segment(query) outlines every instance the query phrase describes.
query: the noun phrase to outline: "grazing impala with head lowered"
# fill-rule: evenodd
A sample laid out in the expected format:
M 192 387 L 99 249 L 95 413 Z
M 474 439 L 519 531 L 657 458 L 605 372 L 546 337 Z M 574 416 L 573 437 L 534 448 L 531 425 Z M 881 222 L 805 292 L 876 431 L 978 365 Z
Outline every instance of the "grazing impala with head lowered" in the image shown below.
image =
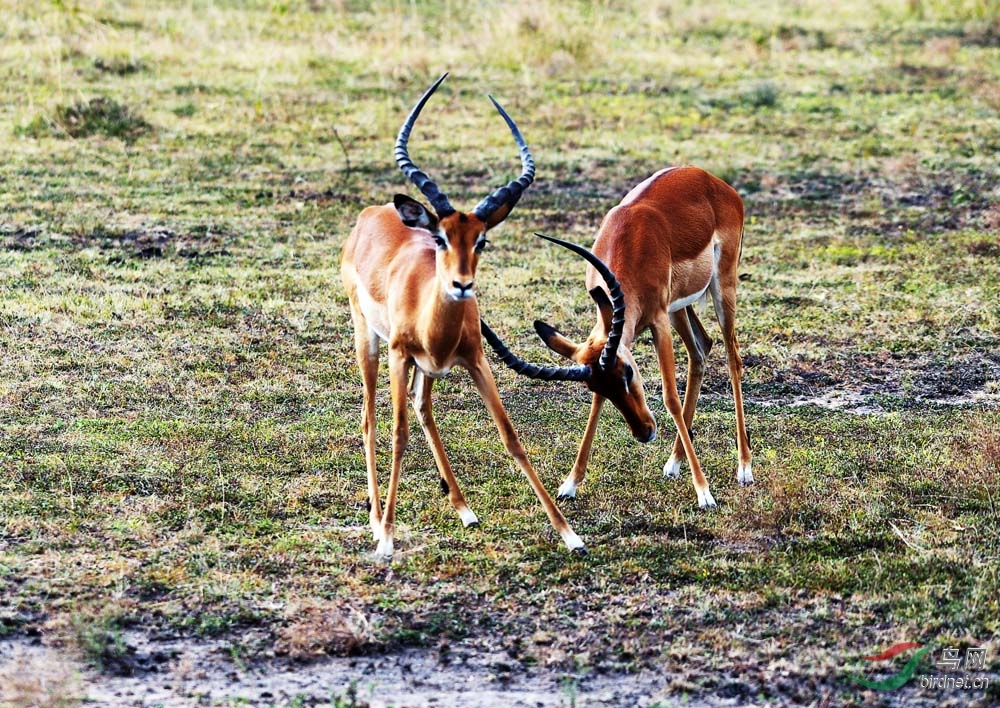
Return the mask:
M 520 151 L 522 170 L 520 177 L 486 197 L 469 213 L 456 211 L 434 182 L 409 159 L 407 145 L 411 130 L 424 105 L 447 75 L 432 85 L 413 108 L 399 132 L 394 153 L 399 167 L 429 201 L 433 210 L 405 195 L 396 195 L 392 203 L 363 210 L 342 251 L 342 278 L 349 298 L 354 327 L 357 359 L 363 381 L 363 433 L 367 468 L 371 526 L 377 543 L 377 556 L 392 557 L 396 498 L 403 455 L 408 439 L 407 396 L 411 400 L 439 470 L 442 487 L 466 527 L 479 522 L 462 495 L 446 455 L 431 410 L 431 392 L 434 379 L 444 375 L 456 365 L 467 369 L 500 433 L 504 445 L 526 477 L 557 532 L 571 551 L 584 551 L 584 545 L 546 491 L 532 467 L 503 406 L 482 348 L 479 313 L 474 288 L 479 255 L 487 243 L 486 232 L 503 221 L 534 178 L 534 163 L 529 150 L 514 121 L 491 96 L 494 105 L 507 124 Z M 393 419 L 391 469 L 384 511 L 381 505 L 375 465 L 375 390 L 381 342 L 387 342 Z
M 535 321 L 536 332 L 551 350 L 577 363 L 558 377 L 545 374 L 553 369 L 527 364 L 512 354 L 491 331 L 485 337 L 509 367 L 534 378 L 576 378 L 585 382 L 593 393 L 589 420 L 572 470 L 558 490 L 559 498 L 572 498 L 583 481 L 601 408 L 606 398 L 621 412 L 636 439 L 645 442 L 655 438 L 655 424 L 645 401 L 642 384 L 630 349 L 637 336 L 648 328 L 651 332 L 662 378 L 664 402 L 678 430 L 671 455 L 664 467 L 664 475 L 678 477 L 681 460 L 688 459 L 700 507 L 715 507 L 715 502 L 691 444 L 691 427 L 702 382 L 706 358 L 712 344 L 692 305 L 710 294 L 721 327 L 735 403 L 738 458 L 737 480 L 742 484 L 752 483 L 751 454 L 746 432 L 741 389 L 742 366 L 735 329 L 737 271 L 741 253 L 744 211 L 742 200 L 729 184 L 701 169 L 691 166 L 662 169 L 632 189 L 605 217 L 593 246 L 594 257 L 586 276 L 587 286 L 598 307 L 598 318 L 586 342 L 577 345 L 543 322 Z M 678 333 L 690 357 L 683 407 L 676 384 L 671 325 Z M 597 276 L 606 281 L 617 275 L 621 290 L 604 289 Z M 586 249 L 548 236 L 542 236 L 584 255 Z M 602 274 L 599 262 L 603 261 L 615 276 Z

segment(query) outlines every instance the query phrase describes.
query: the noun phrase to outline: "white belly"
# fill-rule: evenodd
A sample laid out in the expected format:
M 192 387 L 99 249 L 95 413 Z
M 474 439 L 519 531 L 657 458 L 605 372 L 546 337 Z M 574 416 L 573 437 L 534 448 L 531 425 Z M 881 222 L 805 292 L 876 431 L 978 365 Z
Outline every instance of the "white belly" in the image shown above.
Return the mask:
M 676 300 L 670 303 L 668 307 L 668 312 L 673 313 L 681 310 L 689 306 L 694 304 L 706 296 L 707 291 L 711 281 L 710 279 L 701 290 L 693 294 Z
M 671 275 L 671 298 L 668 308 L 668 312 L 673 313 L 692 305 L 705 297 L 711 284 L 717 278 L 718 263 L 721 253 L 718 243 L 713 240 L 712 245 L 697 256 L 694 260 L 674 264 Z M 677 288 L 682 289 L 678 293 Z

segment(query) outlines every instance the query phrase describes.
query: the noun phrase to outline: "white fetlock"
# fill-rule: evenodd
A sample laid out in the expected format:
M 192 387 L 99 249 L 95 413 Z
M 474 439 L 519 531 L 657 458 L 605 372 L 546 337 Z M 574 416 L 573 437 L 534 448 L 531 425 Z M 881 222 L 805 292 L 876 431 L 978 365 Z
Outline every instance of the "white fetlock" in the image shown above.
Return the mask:
M 391 538 L 383 538 L 379 541 L 374 555 L 377 560 L 390 561 L 393 555 L 393 539 Z
M 561 534 L 565 544 L 570 552 L 584 554 L 586 553 L 586 548 L 584 543 L 580 537 L 573 531 L 570 529 Z
M 741 464 L 739 465 L 737 473 L 737 480 L 742 485 L 754 484 L 754 478 L 751 469 L 751 463 L 747 463 L 745 466 Z
M 558 489 L 557 494 L 557 498 L 562 499 L 568 499 L 575 498 L 577 489 L 578 488 L 572 477 L 568 477 L 561 485 Z
M 467 507 L 459 510 L 458 511 L 463 524 L 467 528 L 473 526 L 477 526 L 479 522 L 477 517 L 473 511 Z
M 663 473 L 666 478 L 677 479 L 680 475 L 680 461 L 674 456 L 672 455 L 665 464 L 663 468 Z
M 709 489 L 706 486 L 705 490 L 697 490 L 699 507 L 702 508 L 716 508 L 716 503 Z

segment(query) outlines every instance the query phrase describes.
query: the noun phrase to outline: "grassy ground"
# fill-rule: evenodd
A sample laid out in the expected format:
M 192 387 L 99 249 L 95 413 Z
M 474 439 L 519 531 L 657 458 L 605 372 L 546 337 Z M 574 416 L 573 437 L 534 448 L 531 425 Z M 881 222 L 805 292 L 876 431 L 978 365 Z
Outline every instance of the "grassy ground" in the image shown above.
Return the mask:
M 998 201 L 1000 27 L 996 2 L 544 2 L 525 7 L 490 2 L 34 3 L 5 1 L 0 53 L 0 635 L 45 634 L 112 672 L 131 670 L 120 636 L 127 628 L 225 639 L 250 663 L 270 651 L 298 658 L 475 640 L 507 651 L 512 663 L 584 673 L 657 667 L 677 676 L 660 700 L 727 698 L 777 703 L 941 700 L 941 693 L 859 691 L 848 674 L 880 675 L 859 658 L 906 640 L 946 647 L 987 646 L 995 688 L 945 699 L 995 701 L 1000 644 L 1000 207 Z M 360 394 L 345 296 L 339 282 L 339 248 L 360 208 L 409 189 L 390 158 L 395 131 L 416 95 L 444 69 L 453 73 L 417 128 L 410 153 L 466 209 L 519 169 L 510 138 L 484 96 L 493 92 L 520 124 L 539 163 L 538 177 L 481 262 L 478 290 L 486 318 L 528 359 L 546 358 L 528 323 L 539 316 L 581 335 L 592 318 L 579 261 L 529 235 L 539 229 L 588 244 L 602 215 L 632 185 L 665 164 L 696 163 L 731 181 L 745 198 L 748 213 L 739 312 L 756 486 L 736 486 L 733 418 L 721 353 L 712 356 L 695 442 L 721 508 L 699 513 L 690 481 L 661 479 L 668 445 L 636 446 L 619 419 L 605 415 L 585 488 L 563 508 L 592 551 L 582 560 L 566 554 L 500 444 L 467 378 L 459 372 L 436 389 L 438 417 L 452 461 L 483 527 L 466 532 L 438 492 L 432 457 L 414 434 L 398 509 L 397 558 L 390 568 L 371 560 L 359 424 Z M 583 389 L 525 381 L 495 367 L 505 401 L 544 482 L 553 491 L 572 463 L 589 400 Z M 380 461 L 388 461 L 387 395 L 382 394 Z M 670 425 L 653 381 L 647 390 L 664 431 Z M 656 379 L 649 345 L 637 351 L 647 380 Z

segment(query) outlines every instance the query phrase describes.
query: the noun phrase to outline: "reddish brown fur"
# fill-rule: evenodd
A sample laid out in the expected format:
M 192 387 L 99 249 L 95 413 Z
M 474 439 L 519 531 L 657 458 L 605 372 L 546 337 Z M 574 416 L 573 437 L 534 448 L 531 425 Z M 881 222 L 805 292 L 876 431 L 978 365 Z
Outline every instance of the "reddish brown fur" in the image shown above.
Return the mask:
M 649 328 L 652 332 L 663 381 L 664 401 L 678 429 L 671 460 L 688 458 L 701 505 L 715 505 L 693 450 L 689 435 L 702 378 L 705 357 L 712 343 L 690 305 L 671 313 L 668 307 L 709 289 L 718 291 L 716 306 L 726 346 L 736 408 L 741 481 L 750 476 L 750 452 L 745 430 L 740 383 L 742 368 L 735 332 L 735 294 L 744 218 L 743 202 L 730 185 L 696 166 L 664 170 L 639 185 L 605 216 L 592 250 L 618 276 L 626 303 L 626 319 L 616 367 L 587 385 L 595 392 L 590 419 L 572 471 L 559 491 L 569 497 L 583 480 L 602 401 L 607 397 L 623 415 L 637 438 L 643 439 L 648 412 L 638 372 L 628 388 L 619 373 L 621 365 L 636 366 L 630 350 L 637 336 Z M 588 341 L 580 346 L 566 340 L 545 342 L 554 350 L 598 371 L 597 362 L 607 337 L 606 313 L 600 313 Z M 690 356 L 686 395 L 682 408 L 676 385 L 671 326 L 677 330 Z M 588 289 L 606 286 L 596 270 L 589 266 L 586 279 Z M 715 250 L 719 261 L 715 268 Z
M 477 523 L 458 486 L 444 450 L 431 410 L 432 379 L 457 365 L 467 368 L 501 434 L 504 444 L 529 481 L 554 526 L 573 551 L 584 547 L 540 482 L 503 407 L 482 350 L 478 306 L 472 291 L 479 257 L 477 246 L 489 226 L 500 221 L 489 218 L 485 223 L 472 214 L 451 214 L 440 221 L 424 206 L 423 227 L 405 226 L 397 204 L 365 208 L 344 246 L 342 256 L 342 277 L 350 302 L 355 331 L 356 352 L 364 387 L 363 426 L 370 505 L 370 522 L 382 556 L 392 556 L 395 504 L 403 454 L 408 440 L 407 389 L 449 495 L 449 499 L 467 525 Z M 375 392 L 380 340 L 387 340 L 394 421 L 392 465 L 384 515 L 381 507 L 375 467 Z M 442 249 L 435 244 L 434 233 L 442 234 L 448 248 Z M 454 296 L 457 283 L 466 288 L 461 299 Z M 416 211 L 411 199 L 405 206 Z

